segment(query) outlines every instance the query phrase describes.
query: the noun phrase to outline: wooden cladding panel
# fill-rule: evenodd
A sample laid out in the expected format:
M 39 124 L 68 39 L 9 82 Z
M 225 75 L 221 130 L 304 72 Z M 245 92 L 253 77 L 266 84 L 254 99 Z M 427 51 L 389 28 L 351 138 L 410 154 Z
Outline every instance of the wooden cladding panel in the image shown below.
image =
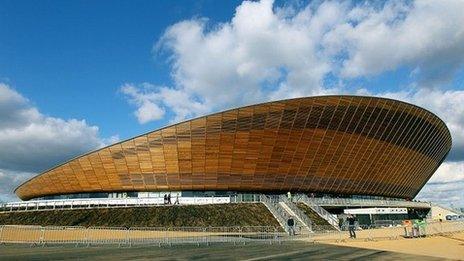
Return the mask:
M 42 174 L 21 185 L 15 192 L 22 198 L 27 199 L 46 195 L 89 192 L 186 190 L 286 191 L 300 191 L 376 195 L 407 198 L 413 198 L 445 158 L 451 146 L 451 137 L 444 123 L 432 113 L 412 105 L 392 100 L 372 97 L 338 96 L 293 99 L 260 104 L 217 113 L 163 128 L 79 157 Z

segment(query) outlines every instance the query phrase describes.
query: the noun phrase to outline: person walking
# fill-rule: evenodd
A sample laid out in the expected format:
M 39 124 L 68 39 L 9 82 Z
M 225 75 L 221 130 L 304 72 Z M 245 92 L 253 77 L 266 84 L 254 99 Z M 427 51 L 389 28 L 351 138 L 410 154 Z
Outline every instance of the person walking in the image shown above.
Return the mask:
M 171 194 L 168 194 L 167 198 L 169 206 L 171 203 L 172 205 L 171 198 Z
M 295 223 L 293 217 L 291 217 L 287 220 L 288 232 L 290 236 L 294 236 L 295 235 L 295 231 L 294 227 Z
M 167 194 L 164 194 L 164 204 L 167 204 L 168 200 L 167 198 Z
M 356 238 L 355 227 L 356 229 L 355 223 L 356 225 L 356 217 L 354 215 L 350 215 L 347 217 L 348 227 L 350 238 Z

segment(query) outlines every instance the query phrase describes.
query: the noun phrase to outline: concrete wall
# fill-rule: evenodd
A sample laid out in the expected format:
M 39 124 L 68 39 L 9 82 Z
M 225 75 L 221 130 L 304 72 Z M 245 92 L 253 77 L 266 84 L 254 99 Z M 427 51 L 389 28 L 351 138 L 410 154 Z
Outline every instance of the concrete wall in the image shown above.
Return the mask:
M 455 211 L 451 209 L 434 204 L 433 204 L 431 208 L 431 218 L 437 220 L 441 218 L 441 219 L 445 220 L 447 215 L 458 215 L 463 214 L 456 211 Z

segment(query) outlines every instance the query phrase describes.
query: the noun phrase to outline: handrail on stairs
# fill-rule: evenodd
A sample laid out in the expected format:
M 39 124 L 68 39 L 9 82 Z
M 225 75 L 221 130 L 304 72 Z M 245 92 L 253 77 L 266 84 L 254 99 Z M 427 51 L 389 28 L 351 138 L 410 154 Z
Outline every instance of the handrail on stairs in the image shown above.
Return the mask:
M 328 223 L 338 230 L 339 230 L 338 221 L 338 219 L 336 218 L 330 213 L 326 210 L 320 206 L 314 203 L 307 195 L 302 194 L 297 196 L 297 200 L 307 205 L 320 216 L 325 219 Z

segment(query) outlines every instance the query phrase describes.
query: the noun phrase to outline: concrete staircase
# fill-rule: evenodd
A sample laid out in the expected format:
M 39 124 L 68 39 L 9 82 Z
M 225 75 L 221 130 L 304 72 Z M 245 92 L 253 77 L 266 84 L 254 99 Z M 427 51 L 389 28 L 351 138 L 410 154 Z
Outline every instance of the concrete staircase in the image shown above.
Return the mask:
M 277 202 L 272 198 L 266 195 L 262 194 L 261 196 L 260 194 L 260 202 L 262 202 L 267 208 L 279 223 L 283 229 L 287 232 L 289 232 L 289 230 L 287 226 L 287 222 L 288 218 L 287 214 Z
M 279 203 L 282 207 L 289 215 L 294 217 L 296 219 L 297 223 L 301 224 L 302 228 L 306 231 L 311 232 L 312 230 L 312 223 L 311 221 L 304 212 L 299 209 L 296 205 L 285 196 L 281 195 L 283 196 L 280 196 L 280 201 Z
M 287 220 L 291 217 L 293 217 L 296 226 L 297 234 L 306 234 L 312 232 L 312 227 L 311 222 L 303 212 L 297 208 L 295 204 L 289 200 L 284 196 L 275 196 L 261 195 L 260 200 L 269 210 L 274 216 L 279 223 L 286 232 L 289 232 L 289 229 L 287 225 Z
M 313 210 L 316 213 L 322 218 L 326 220 L 334 229 L 339 230 L 340 230 L 338 222 L 338 219 L 333 215 L 328 212 L 328 211 L 314 203 L 308 196 L 303 194 L 300 194 L 295 197 L 297 202 L 299 202 L 303 203 Z

